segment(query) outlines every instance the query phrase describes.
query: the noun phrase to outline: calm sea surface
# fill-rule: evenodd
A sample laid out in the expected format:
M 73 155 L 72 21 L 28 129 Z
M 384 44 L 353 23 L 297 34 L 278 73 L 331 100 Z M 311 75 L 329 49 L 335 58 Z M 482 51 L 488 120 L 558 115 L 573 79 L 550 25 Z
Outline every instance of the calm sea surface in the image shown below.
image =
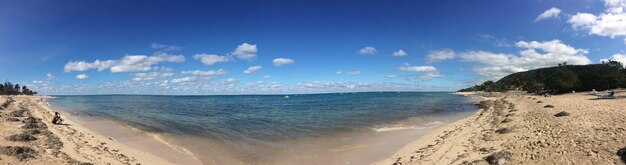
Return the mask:
M 123 95 L 63 96 L 57 96 L 49 101 L 54 105 L 78 114 L 102 117 L 123 122 L 149 132 L 173 134 L 183 136 L 191 136 L 205 138 L 217 143 L 240 146 L 245 145 L 262 146 L 268 148 L 277 147 L 280 142 L 298 139 L 324 137 L 349 132 L 378 132 L 417 128 L 431 124 L 436 121 L 437 117 L 471 112 L 477 109 L 471 105 L 477 101 L 468 97 L 441 92 L 367 92 L 359 93 L 287 95 L 257 95 L 185 96 Z M 410 120 L 417 118 L 421 120 Z

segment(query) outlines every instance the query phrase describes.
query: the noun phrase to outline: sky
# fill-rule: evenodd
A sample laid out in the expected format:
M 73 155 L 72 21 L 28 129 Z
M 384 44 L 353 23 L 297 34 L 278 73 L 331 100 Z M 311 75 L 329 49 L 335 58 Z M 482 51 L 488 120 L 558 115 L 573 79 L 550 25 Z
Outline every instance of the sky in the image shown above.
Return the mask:
M 25 85 L 45 95 L 86 94 L 157 94 L 168 95 L 189 94 L 194 95 L 233 94 L 275 94 L 386 91 L 453 91 L 489 80 L 497 80 L 509 74 L 564 63 L 579 65 L 599 63 L 603 60 L 626 61 L 626 0 L 579 0 L 485 1 L 481 0 L 455 1 L 363 0 L 331 1 L 257 1 L 238 0 L 234 1 L 84 1 L 80 0 L 42 1 L 0 0 L 0 78 Z

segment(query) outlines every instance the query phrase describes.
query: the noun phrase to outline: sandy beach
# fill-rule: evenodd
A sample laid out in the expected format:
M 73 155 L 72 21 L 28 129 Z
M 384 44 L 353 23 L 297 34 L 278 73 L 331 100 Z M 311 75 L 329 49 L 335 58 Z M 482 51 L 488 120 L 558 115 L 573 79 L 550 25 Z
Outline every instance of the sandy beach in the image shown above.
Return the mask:
M 624 154 L 623 148 L 626 147 L 626 139 L 622 138 L 626 133 L 626 101 L 626 90 L 616 90 L 617 99 L 600 99 L 596 96 L 586 92 L 575 93 L 546 97 L 514 93 L 495 95 L 480 103 L 478 112 L 472 116 L 435 130 L 405 146 L 392 156 L 374 164 L 623 164 Z
M 62 125 L 55 125 L 50 123 L 54 112 L 46 105 L 45 100 L 49 98 L 44 96 L 4 96 L 0 98 L 0 103 L 6 103 L 7 107 L 0 107 L 0 124 L 2 128 L 0 133 L 3 137 L 0 141 L 0 164 L 7 164 L 201 164 L 193 156 L 180 153 L 155 139 L 144 138 L 148 135 L 140 135 L 136 132 L 119 132 L 119 134 L 103 136 L 85 127 L 78 122 L 66 116 Z M 117 124 L 100 122 L 90 124 L 99 125 L 103 129 L 108 129 L 125 130 L 116 128 Z M 136 146 L 144 146 L 142 148 Z

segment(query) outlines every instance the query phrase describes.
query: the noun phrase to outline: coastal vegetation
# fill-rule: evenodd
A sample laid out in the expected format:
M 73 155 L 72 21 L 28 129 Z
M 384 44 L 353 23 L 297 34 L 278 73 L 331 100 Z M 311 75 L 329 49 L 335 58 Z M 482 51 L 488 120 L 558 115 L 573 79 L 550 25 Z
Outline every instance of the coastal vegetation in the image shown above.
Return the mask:
M 0 84 L 0 95 L 35 95 L 38 93 L 35 91 L 30 90 L 27 86 L 21 86 L 18 84 L 13 84 L 9 82 L 5 82 L 4 84 Z
M 600 64 L 580 65 L 570 65 L 563 63 L 553 67 L 542 68 L 521 72 L 511 74 L 497 81 L 486 81 L 482 84 L 459 90 L 461 92 L 477 91 L 494 92 L 503 92 L 511 90 L 523 90 L 535 93 L 548 93 L 559 94 L 578 91 L 605 90 L 626 87 L 626 71 L 623 64 L 617 61 L 607 61 Z

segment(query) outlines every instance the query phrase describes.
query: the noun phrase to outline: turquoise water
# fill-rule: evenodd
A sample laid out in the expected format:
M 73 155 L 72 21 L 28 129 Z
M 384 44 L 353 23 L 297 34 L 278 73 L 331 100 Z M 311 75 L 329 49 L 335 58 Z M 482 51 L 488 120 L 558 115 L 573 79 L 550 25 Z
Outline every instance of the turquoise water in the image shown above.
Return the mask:
M 121 95 L 69 96 L 57 96 L 49 101 L 55 105 L 80 114 L 98 116 L 128 123 L 144 130 L 159 133 L 165 133 L 206 138 L 227 145 L 237 145 L 248 144 L 258 146 L 275 147 L 276 142 L 305 138 L 325 137 L 347 132 L 363 132 L 381 130 L 386 126 L 415 117 L 429 118 L 470 112 L 476 110 L 472 104 L 476 101 L 463 96 L 442 92 L 366 92 L 359 93 L 289 95 L 289 99 L 282 95 L 188 96 Z M 413 125 L 425 125 L 436 121 L 421 120 Z

